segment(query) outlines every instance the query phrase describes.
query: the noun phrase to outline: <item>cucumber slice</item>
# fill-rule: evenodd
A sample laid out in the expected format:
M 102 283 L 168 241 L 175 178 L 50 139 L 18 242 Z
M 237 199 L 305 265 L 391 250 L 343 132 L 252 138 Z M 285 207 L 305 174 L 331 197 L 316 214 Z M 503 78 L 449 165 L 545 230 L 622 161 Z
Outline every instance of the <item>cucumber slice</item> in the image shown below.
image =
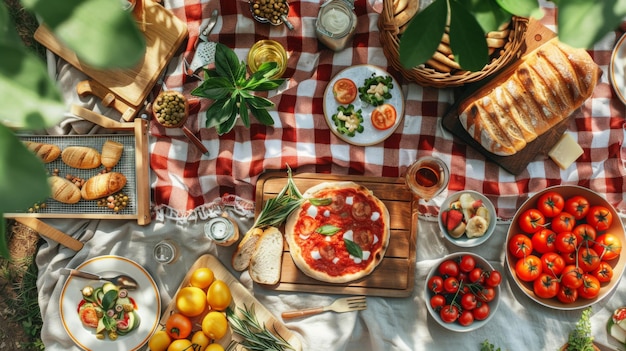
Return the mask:
M 119 288 L 114 284 L 110 282 L 107 282 L 103 284 L 102 289 L 103 290 L 105 294 L 110 291 L 112 290 L 119 291 Z

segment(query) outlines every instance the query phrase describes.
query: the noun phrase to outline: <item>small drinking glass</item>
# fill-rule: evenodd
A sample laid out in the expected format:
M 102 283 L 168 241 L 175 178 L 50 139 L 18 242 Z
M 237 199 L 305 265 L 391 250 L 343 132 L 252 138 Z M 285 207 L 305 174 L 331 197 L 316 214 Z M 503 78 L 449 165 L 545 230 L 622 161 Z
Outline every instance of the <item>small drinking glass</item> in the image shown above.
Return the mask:
M 446 164 L 439 158 L 431 156 L 425 156 L 419 158 L 408 168 L 405 176 L 405 180 L 407 185 L 414 195 L 422 199 L 427 202 L 442 192 L 447 187 L 449 180 L 449 170 Z

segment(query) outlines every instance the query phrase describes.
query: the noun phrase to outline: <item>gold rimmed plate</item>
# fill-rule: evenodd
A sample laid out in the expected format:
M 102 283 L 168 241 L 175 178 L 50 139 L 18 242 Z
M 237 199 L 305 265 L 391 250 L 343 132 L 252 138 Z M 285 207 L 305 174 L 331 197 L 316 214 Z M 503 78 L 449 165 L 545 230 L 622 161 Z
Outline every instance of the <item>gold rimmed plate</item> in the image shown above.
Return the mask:
M 612 52 L 609 70 L 609 78 L 611 83 L 618 98 L 626 105 L 626 33 L 620 37 L 615 46 Z

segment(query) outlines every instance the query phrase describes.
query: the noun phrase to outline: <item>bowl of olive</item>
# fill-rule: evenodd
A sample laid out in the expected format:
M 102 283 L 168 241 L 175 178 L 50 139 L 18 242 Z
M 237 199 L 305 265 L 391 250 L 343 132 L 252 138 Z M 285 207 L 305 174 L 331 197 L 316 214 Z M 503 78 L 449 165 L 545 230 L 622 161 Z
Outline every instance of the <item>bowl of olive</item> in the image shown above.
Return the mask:
M 261 23 L 269 23 L 273 25 L 280 25 L 284 23 L 291 31 L 294 28 L 287 18 L 289 10 L 289 5 L 286 0 L 249 0 L 250 9 L 254 19 Z
M 167 128 L 177 128 L 182 126 L 185 122 L 187 118 L 189 109 L 187 100 L 184 95 L 179 92 L 170 90 L 161 92 L 153 102 L 152 111 L 153 116 L 158 122 L 160 124 Z

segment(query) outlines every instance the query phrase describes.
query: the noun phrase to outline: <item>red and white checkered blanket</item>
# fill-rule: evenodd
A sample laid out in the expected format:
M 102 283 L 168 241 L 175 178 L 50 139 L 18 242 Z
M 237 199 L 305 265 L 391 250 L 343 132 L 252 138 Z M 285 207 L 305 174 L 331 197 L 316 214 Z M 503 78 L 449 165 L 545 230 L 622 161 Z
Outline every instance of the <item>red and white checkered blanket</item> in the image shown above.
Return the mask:
M 249 130 L 239 123 L 230 133 L 218 137 L 214 128 L 205 128 L 205 111 L 212 101 L 194 98 L 189 94 L 201 81 L 184 78 L 179 56 L 171 65 L 165 82 L 169 89 L 182 90 L 196 106 L 186 125 L 201 138 L 211 154 L 205 156 L 187 140 L 180 130 L 165 129 L 152 121 L 150 131 L 154 138 L 151 144 L 151 166 L 156 178 L 152 185 L 156 210 L 167 217 L 190 218 L 226 202 L 238 201 L 240 209 L 252 210 L 257 178 L 265 171 L 285 169 L 287 164 L 295 171 L 392 177 L 403 176 L 407 166 L 419 155 L 432 153 L 443 158 L 450 167 L 451 178 L 446 194 L 463 189 L 473 189 L 486 194 L 493 200 L 501 218 L 511 218 L 528 195 L 553 185 L 564 184 L 577 184 L 601 193 L 622 213 L 626 213 L 624 170 L 620 157 L 625 108 L 615 95 L 608 81 L 608 69 L 611 51 L 618 34 L 607 37 L 589 52 L 605 73 L 593 95 L 571 121 L 568 130 L 583 148 L 584 154 L 568 170 L 562 170 L 548 158 L 539 157 L 529 164 L 527 170 L 518 175 L 512 175 L 442 128 L 441 118 L 454 101 L 452 89 L 425 88 L 405 80 L 388 64 L 379 40 L 378 20 L 383 0 L 355 0 L 355 10 L 359 23 L 351 47 L 339 52 L 328 50 L 315 37 L 315 23 L 321 0 L 291 1 L 289 17 L 295 28 L 292 32 L 285 27 L 258 23 L 251 16 L 247 0 L 166 0 L 165 5 L 177 16 L 188 23 L 190 39 L 184 56 L 191 60 L 199 25 L 217 7 L 220 19 L 208 38 L 233 48 L 241 60 L 245 60 L 250 47 L 258 40 L 273 39 L 284 45 L 289 57 L 285 85 L 269 96 L 277 108 L 270 112 L 275 121 L 274 127 L 266 127 L 253 119 Z M 328 127 L 323 114 L 323 93 L 329 80 L 341 70 L 354 65 L 366 63 L 379 66 L 391 73 L 400 83 L 406 99 L 404 121 L 387 140 L 372 146 L 353 146 L 337 138 Z M 548 8 L 542 23 L 554 28 L 555 9 Z M 423 212 L 434 213 L 432 208 L 421 206 Z

